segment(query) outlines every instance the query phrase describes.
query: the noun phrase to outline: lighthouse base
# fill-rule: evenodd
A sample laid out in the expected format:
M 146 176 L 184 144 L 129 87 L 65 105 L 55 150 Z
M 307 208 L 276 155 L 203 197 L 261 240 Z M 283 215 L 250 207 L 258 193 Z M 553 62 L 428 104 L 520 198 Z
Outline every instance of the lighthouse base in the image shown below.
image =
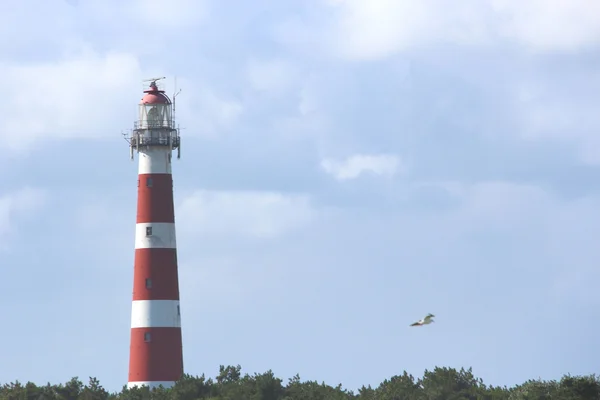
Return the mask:
M 157 388 L 162 385 L 165 389 L 169 388 L 175 385 L 174 381 L 139 381 L 135 382 L 128 382 L 127 387 L 129 389 L 136 387 L 139 387 L 148 386 L 150 390 Z

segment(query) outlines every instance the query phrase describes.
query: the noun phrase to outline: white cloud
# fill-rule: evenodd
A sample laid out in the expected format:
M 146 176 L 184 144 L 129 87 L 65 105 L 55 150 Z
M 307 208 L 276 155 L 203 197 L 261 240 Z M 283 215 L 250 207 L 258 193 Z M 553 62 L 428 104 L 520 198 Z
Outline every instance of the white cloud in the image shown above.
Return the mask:
M 229 235 L 262 238 L 272 238 L 310 223 L 315 215 L 309 198 L 304 195 L 291 195 L 275 192 L 241 191 L 210 191 L 200 190 L 184 198 L 177 210 L 177 215 L 185 215 L 185 219 L 177 219 L 178 229 L 187 232 L 208 235 Z
M 30 0 L 26 2 L 14 2 L 2 11 L 0 29 L 0 50 L 8 50 L 21 54 L 26 50 L 27 58 L 31 58 L 30 54 L 35 54 L 35 58 L 47 56 L 51 59 L 61 52 L 66 45 L 85 42 L 90 37 L 97 44 L 107 44 L 109 48 L 134 52 L 138 55 L 143 51 L 154 56 L 163 57 L 165 48 L 172 45 L 174 36 L 185 37 L 190 35 L 190 30 L 197 27 L 209 17 L 210 11 L 208 0 L 174 0 L 166 4 L 157 0 L 134 0 L 126 2 L 111 0 L 55 1 L 51 3 L 41 0 Z M 29 29 L 22 29 L 25 24 Z
M 452 199 L 452 207 L 416 212 L 407 205 L 403 205 L 406 210 L 401 217 L 385 216 L 389 220 L 395 220 L 394 224 L 402 227 L 394 233 L 394 237 L 404 241 L 406 246 L 430 246 L 434 242 L 437 249 L 444 248 L 448 252 L 459 252 L 451 256 L 460 259 L 481 262 L 476 268 L 486 274 L 498 274 L 498 278 L 505 279 L 513 274 L 539 275 L 539 289 L 558 304 L 571 300 L 600 304 L 600 299 L 594 286 L 600 276 L 597 267 L 600 251 L 594 240 L 600 235 L 600 216 L 596 211 L 600 206 L 600 198 L 596 196 L 566 199 L 537 185 L 502 181 L 485 181 L 472 184 L 457 182 L 430 182 L 415 188 L 436 186 L 446 191 Z M 500 257 L 506 265 L 499 264 L 495 257 Z M 416 201 L 422 200 L 417 196 Z M 521 279 L 516 275 L 514 279 Z
M 136 208 L 135 203 L 129 207 L 122 207 L 123 197 L 121 196 L 109 197 L 105 194 L 101 195 L 96 191 L 91 194 L 76 193 L 69 196 L 77 202 L 78 206 L 72 210 L 71 216 L 74 229 L 87 235 L 91 234 L 92 240 L 98 240 L 100 236 L 106 235 L 108 240 L 116 243 L 128 240 L 133 240 L 135 233 L 135 218 Z M 110 226 L 106 226 L 106 231 L 98 228 L 106 225 L 106 221 L 113 221 Z M 132 198 L 131 191 L 128 198 Z
M 600 129 L 600 117 L 597 110 L 600 106 L 596 93 L 600 88 L 600 74 L 578 76 L 576 68 L 570 75 L 558 82 L 548 78 L 545 82 L 535 78 L 525 82 L 518 82 L 513 91 L 513 102 L 512 113 L 519 127 L 515 132 L 524 140 L 549 140 L 575 144 L 578 148 L 580 161 L 587 164 L 600 165 L 600 155 L 598 133 Z
M 299 77 L 299 70 L 295 65 L 288 61 L 280 59 L 262 60 L 252 59 L 248 62 L 247 73 L 250 84 L 255 90 L 267 92 L 276 95 L 286 94 L 296 83 Z
M 595 241 L 600 233 L 600 218 L 596 211 L 600 205 L 599 197 L 585 197 L 567 200 L 559 198 L 556 194 L 533 185 L 521 185 L 498 182 L 477 185 L 473 189 L 471 198 L 465 205 L 464 214 L 469 208 L 467 222 L 473 228 L 477 223 L 479 232 L 501 229 L 529 246 L 539 249 L 538 264 L 532 267 L 540 270 L 543 275 L 548 276 L 555 286 L 548 288 L 557 301 L 568 299 L 578 299 L 590 304 L 600 304 L 600 299 L 595 290 L 595 283 L 600 277 L 596 267 L 600 256 L 600 251 Z
M 232 250 L 231 254 L 204 258 L 191 257 L 180 263 L 180 284 L 183 303 L 187 304 L 186 309 L 193 313 L 185 315 L 201 314 L 213 311 L 219 313 L 230 307 L 237 310 L 247 304 L 247 298 L 252 298 L 255 304 L 264 293 L 270 298 L 276 293 L 278 285 L 287 271 L 282 267 L 281 260 L 273 257 L 263 257 L 257 254 L 249 256 L 231 256 L 236 253 Z M 217 305 L 211 299 L 220 298 Z
M 171 1 L 167 4 L 158 0 L 135 0 L 127 2 L 112 0 L 103 1 L 97 0 L 79 1 L 75 7 L 80 16 L 87 19 L 105 23 L 107 26 L 128 23 L 131 28 L 138 31 L 140 35 L 152 36 L 159 32 L 163 35 L 169 35 L 181 28 L 193 26 L 204 21 L 210 14 L 209 2 L 205 0 L 177 0 Z
M 438 0 L 411 1 L 407 0 L 341 0 L 337 1 L 325 0 L 324 4 L 332 8 L 333 18 L 325 28 L 324 34 L 311 36 L 312 40 L 321 36 L 341 55 L 353 59 L 371 59 L 384 58 L 397 52 L 423 45 L 449 42 L 468 45 L 483 45 L 505 40 L 510 40 L 536 51 L 570 51 L 600 44 L 600 3 L 590 0 L 578 0 L 567 2 L 560 0 L 537 0 L 526 2 L 515 0 L 473 0 L 454 3 Z
M 172 64 L 168 51 L 177 35 L 189 38 L 191 28 L 197 28 L 210 14 L 209 2 L 205 0 L 177 0 L 166 5 L 162 2 L 136 0 L 129 2 L 87 0 L 74 2 L 58 1 L 49 6 L 46 1 L 17 2 L 2 13 L 0 28 L 0 48 L 5 56 L 0 63 L 4 95 L 0 103 L 5 116 L 0 124 L 0 134 L 9 151 L 25 151 L 38 140 L 57 139 L 119 137 L 120 132 L 131 128 L 137 112 L 137 104 L 142 95 L 141 80 L 156 75 L 169 76 L 164 63 Z M 195 83 L 203 89 L 195 93 L 190 86 L 184 88 L 194 94 L 195 107 L 202 107 L 204 128 L 210 132 L 225 125 L 239 114 L 239 104 L 223 100 L 214 94 L 205 82 Z M 181 104 L 182 117 L 188 115 L 185 105 Z M 26 21 L 28 29 L 23 30 L 22 21 Z M 32 7 L 38 11 L 32 15 Z
M 491 181 L 470 185 L 463 185 L 462 196 L 463 202 L 460 215 L 463 224 L 480 229 L 513 229 L 526 218 L 529 222 L 544 223 L 548 209 L 555 206 L 556 201 L 549 193 L 537 186 L 498 181 L 498 182 Z
M 139 100 L 141 71 L 136 57 L 130 54 L 118 53 L 109 53 L 102 55 L 86 49 L 80 54 L 58 62 L 34 63 L 27 64 L 5 63 L 0 65 L 0 73 L 4 78 L 4 88 L 5 96 L 0 101 L 0 105 L 5 112 L 5 117 L 0 124 L 1 134 L 5 144 L 13 150 L 22 150 L 38 140 L 61 138 L 94 138 L 112 136 L 117 137 L 121 128 L 130 128 L 136 112 L 136 104 Z
M 218 94 L 206 87 L 193 90 L 193 86 L 189 87 L 185 87 L 186 92 L 192 92 L 195 93 L 184 98 L 182 89 L 182 96 L 177 99 L 177 113 L 180 117 L 183 113 L 182 123 L 189 124 L 193 124 L 193 131 L 181 133 L 184 135 L 191 135 L 214 136 L 226 132 L 231 132 L 232 128 L 238 120 L 244 111 L 243 104 L 238 100 Z
M 548 250 L 555 262 L 564 266 L 556 275 L 554 288 L 559 298 L 564 296 L 573 297 L 587 304 L 600 304 L 600 298 L 595 287 L 600 277 L 600 271 L 596 268 L 600 257 L 600 249 L 597 245 L 597 239 L 600 234 L 600 215 L 596 212 L 600 206 L 600 199 L 594 195 L 567 202 L 549 211 L 546 233 L 549 237 Z
M 124 7 L 130 12 L 128 16 L 132 19 L 138 19 L 143 26 L 150 27 L 154 27 L 159 17 L 160 31 L 163 32 L 167 29 L 180 29 L 195 25 L 205 20 L 210 14 L 209 2 L 205 0 L 177 0 L 166 2 L 159 0 L 135 0 L 131 2 L 117 2 L 109 8 L 115 13 L 115 6 Z
M 475 25 L 469 22 L 469 14 L 458 12 L 468 8 L 475 9 L 479 7 L 474 1 L 464 2 L 462 6 L 454 4 L 444 6 L 435 1 L 418 1 L 375 0 L 367 2 L 356 0 L 348 0 L 335 4 L 336 10 L 330 38 L 333 44 L 344 57 L 371 59 L 387 56 L 405 49 L 438 40 L 445 36 L 451 40 L 477 40 L 482 36 L 473 31 Z
M 176 113 L 177 123 L 181 123 L 181 135 L 185 137 L 214 137 L 219 135 L 233 132 L 233 128 L 245 111 L 243 103 L 231 94 L 218 91 L 212 88 L 210 83 L 202 79 L 193 79 L 177 76 L 177 91 L 181 90 L 176 98 Z M 169 87 L 175 92 L 172 83 Z
M 330 159 L 325 159 L 321 161 L 321 166 L 323 170 L 334 177 L 339 180 L 349 180 L 357 178 L 363 173 L 370 172 L 376 175 L 393 176 L 399 172 L 404 172 L 404 167 L 397 156 L 384 154 L 376 155 L 371 155 L 357 154 L 349 157 L 342 161 L 338 161 Z
M 594 0 L 573 0 L 569 1 L 557 0 L 533 0 L 525 2 L 514 0 L 491 0 L 490 4 L 499 22 L 498 33 L 530 47 L 542 51 L 576 51 L 600 44 L 600 3 Z
M 300 114 L 304 116 L 311 113 L 316 111 L 320 108 L 317 82 L 314 78 L 314 75 L 310 75 L 305 81 L 299 92 L 300 100 L 298 110 Z
M 16 219 L 29 216 L 44 205 L 46 200 L 46 193 L 39 189 L 26 187 L 14 192 L 5 194 L 0 197 L 0 237 L 4 236 L 12 231 Z
M 52 46 L 68 38 L 75 28 L 76 20 L 73 16 L 75 12 L 67 3 L 60 1 L 50 3 L 45 1 L 29 1 L 27 2 L 14 2 L 4 7 L 0 16 L 0 51 L 18 50 L 27 44 L 33 44 L 40 47 L 36 49 L 38 53 L 44 54 L 44 49 Z M 33 7 L 36 12 L 32 12 Z
M 5 77 L 3 89 L 6 94 L 0 102 L 6 116 L 0 123 L 0 134 L 10 151 L 25 151 L 37 141 L 82 138 L 91 139 L 118 138 L 120 132 L 131 129 L 136 118 L 138 103 L 143 94 L 142 79 L 158 74 L 143 70 L 136 56 L 132 54 L 116 52 L 101 54 L 86 48 L 82 51 L 56 62 L 32 63 L 0 63 L 0 74 Z M 184 77 L 178 77 L 178 86 L 183 89 L 177 103 L 177 114 L 184 127 L 193 120 L 195 128 L 185 135 L 212 135 L 231 128 L 244 110 L 240 102 L 223 98 L 206 86 L 195 90 L 199 83 L 192 83 Z M 171 82 L 167 82 L 165 89 L 171 90 Z M 159 75 L 167 75 L 163 69 Z

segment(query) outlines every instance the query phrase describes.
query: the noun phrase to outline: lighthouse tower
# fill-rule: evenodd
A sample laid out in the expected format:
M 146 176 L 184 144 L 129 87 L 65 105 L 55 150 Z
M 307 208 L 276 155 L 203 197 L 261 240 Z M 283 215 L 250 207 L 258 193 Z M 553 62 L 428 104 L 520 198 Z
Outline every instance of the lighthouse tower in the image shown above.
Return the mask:
M 173 193 L 173 185 L 171 165 L 173 150 L 177 150 L 177 159 L 180 154 L 180 139 L 173 117 L 173 104 L 167 95 L 157 87 L 157 79 L 152 79 L 139 105 L 139 117 L 129 138 L 131 159 L 136 151 L 139 156 L 137 215 L 135 234 L 135 246 L 129 370 L 128 386 L 171 387 L 183 374 L 182 340 Z

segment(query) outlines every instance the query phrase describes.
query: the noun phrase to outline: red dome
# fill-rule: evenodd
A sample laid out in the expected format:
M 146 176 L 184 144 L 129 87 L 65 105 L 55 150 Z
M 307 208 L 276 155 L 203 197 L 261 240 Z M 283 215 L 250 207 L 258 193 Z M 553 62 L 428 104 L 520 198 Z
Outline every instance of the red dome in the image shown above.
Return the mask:
M 141 100 L 141 104 L 171 104 L 169 97 L 165 95 L 163 90 L 159 90 L 154 82 L 150 86 L 150 88 L 144 91 L 145 95 Z

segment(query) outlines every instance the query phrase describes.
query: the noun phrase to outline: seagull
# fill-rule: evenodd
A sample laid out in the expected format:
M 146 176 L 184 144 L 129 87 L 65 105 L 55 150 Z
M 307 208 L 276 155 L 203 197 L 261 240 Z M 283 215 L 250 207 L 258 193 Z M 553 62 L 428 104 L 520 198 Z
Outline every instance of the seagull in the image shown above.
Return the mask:
M 432 314 L 430 313 L 422 319 L 410 325 L 411 326 L 421 326 L 429 324 L 433 322 L 436 322 L 431 318 L 436 317 Z

